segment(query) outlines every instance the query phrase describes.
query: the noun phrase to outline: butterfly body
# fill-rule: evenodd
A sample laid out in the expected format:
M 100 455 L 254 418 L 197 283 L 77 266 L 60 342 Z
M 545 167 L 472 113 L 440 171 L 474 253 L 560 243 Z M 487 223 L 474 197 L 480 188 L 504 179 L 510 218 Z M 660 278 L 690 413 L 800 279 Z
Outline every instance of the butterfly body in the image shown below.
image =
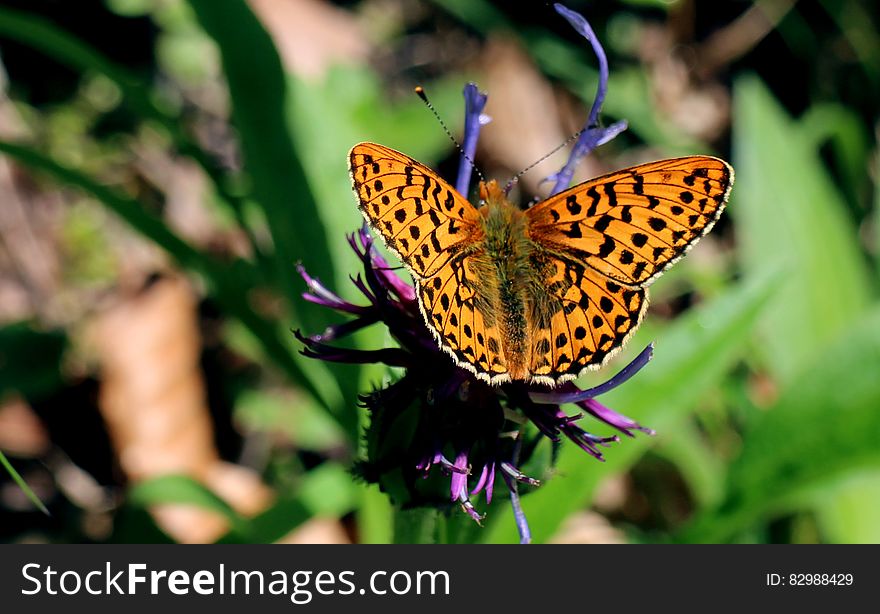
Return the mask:
M 528 376 L 527 363 L 530 336 L 528 326 L 533 288 L 537 280 L 530 263 L 535 246 L 528 238 L 527 219 L 521 210 L 508 201 L 495 182 L 480 185 L 483 205 L 478 209 L 482 217 L 480 230 L 483 238 L 468 262 L 469 268 L 476 280 L 477 303 L 488 307 L 483 314 L 490 314 L 486 321 L 489 326 L 498 325 L 501 359 L 513 379 L 524 379 Z
M 373 143 L 361 143 L 350 152 L 351 177 L 365 219 L 408 268 L 416 284 L 420 309 L 439 346 L 463 367 L 489 383 L 523 380 L 555 385 L 602 365 L 623 346 L 639 324 L 647 307 L 646 287 L 712 227 L 724 207 L 733 178 L 732 168 L 723 161 L 703 155 L 667 160 L 613 173 L 562 192 L 524 211 L 512 203 L 494 181 L 480 184 L 480 205 L 475 207 L 431 170 L 401 153 Z

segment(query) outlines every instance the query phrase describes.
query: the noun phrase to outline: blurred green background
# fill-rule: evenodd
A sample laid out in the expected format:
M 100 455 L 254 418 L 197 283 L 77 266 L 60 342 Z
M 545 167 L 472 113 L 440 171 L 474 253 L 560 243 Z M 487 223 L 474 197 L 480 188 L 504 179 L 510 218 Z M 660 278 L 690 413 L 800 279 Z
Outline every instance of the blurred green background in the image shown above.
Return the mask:
M 361 224 L 347 176 L 347 152 L 356 141 L 371 140 L 405 151 L 453 180 L 457 150 L 411 90 L 422 83 L 453 132 L 460 134 L 463 84 L 474 79 L 490 95 L 477 163 L 489 177 L 507 178 L 562 142 L 583 123 L 597 84 L 596 58 L 548 4 L 477 0 L 90 0 L 5 0 L 0 8 L 0 461 L 0 540 L 15 542 L 387 542 L 404 533 L 401 520 L 378 489 L 355 482 L 347 471 L 362 445 L 357 395 L 389 376 L 380 368 L 329 367 L 303 358 L 290 329 L 318 332 L 337 318 L 303 301 L 297 261 L 349 299 L 358 264 L 344 237 Z M 580 165 L 579 179 L 661 157 L 709 152 L 732 161 L 737 176 L 727 213 L 711 235 L 653 286 L 650 315 L 628 349 L 630 356 L 654 339 L 657 357 L 639 376 L 607 397 L 607 404 L 658 431 L 613 445 L 602 464 L 564 444 L 553 479 L 522 500 L 537 542 L 880 542 L 880 200 L 877 137 L 880 97 L 880 6 L 856 0 L 673 1 L 567 2 L 589 19 L 610 56 L 611 76 L 603 121 L 628 120 L 631 128 Z M 483 530 L 456 512 L 437 518 L 439 541 L 516 542 L 517 535 L 507 500 L 493 502 Z M 538 181 L 566 159 L 561 152 L 523 179 L 521 199 L 547 193 Z M 387 332 L 376 326 L 356 335 L 362 348 L 388 344 Z M 625 355 L 595 380 L 625 365 Z

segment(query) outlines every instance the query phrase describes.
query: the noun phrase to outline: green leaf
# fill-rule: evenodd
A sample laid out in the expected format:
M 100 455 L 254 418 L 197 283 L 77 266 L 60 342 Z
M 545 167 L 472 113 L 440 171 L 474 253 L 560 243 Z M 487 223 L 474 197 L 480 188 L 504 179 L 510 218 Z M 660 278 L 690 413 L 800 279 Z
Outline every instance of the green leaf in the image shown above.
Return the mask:
M 288 114 L 291 102 L 280 58 L 268 34 L 243 0 L 189 0 L 200 23 L 216 42 L 220 50 L 233 108 L 233 120 L 238 132 L 246 170 L 252 182 L 252 195 L 264 212 L 274 243 L 277 284 L 295 307 L 300 324 L 310 330 L 318 330 L 328 323 L 328 311 L 301 299 L 303 288 L 294 267 L 300 260 L 312 274 L 325 279 L 334 279 L 334 266 L 325 230 L 299 155 L 292 139 Z
M 865 162 L 870 156 L 869 132 L 855 111 L 840 104 L 827 103 L 813 105 L 800 120 L 802 133 L 807 141 L 812 140 L 817 151 L 826 141 L 830 144 L 841 178 L 838 187 L 852 203 L 861 204 L 870 182 L 869 174 L 865 172 Z
M 765 269 L 769 261 L 781 259 L 789 266 L 785 281 L 760 321 L 760 350 L 769 369 L 785 383 L 791 380 L 802 368 L 864 312 L 871 298 L 868 270 L 853 226 L 845 214 L 846 208 L 821 162 L 812 135 L 788 117 L 757 77 L 743 77 L 736 82 L 734 90 L 733 156 L 736 178 L 729 210 L 736 223 L 742 264 L 747 274 L 755 274 Z
M 14 468 L 4 454 L 0 450 L 0 463 L 32 503 L 43 513 L 48 516 L 50 515 L 49 511 L 21 476 Z
M 226 518 L 232 526 L 241 529 L 246 527 L 247 521 L 226 502 L 202 484 L 189 476 L 181 475 L 166 475 L 146 480 L 135 485 L 128 491 L 128 501 L 132 504 L 144 507 L 163 504 L 183 504 L 190 505 L 215 512 Z
M 717 385 L 737 358 L 741 355 L 751 329 L 779 283 L 778 269 L 771 267 L 760 275 L 735 285 L 723 295 L 687 313 L 666 330 L 656 342 L 655 359 L 631 381 L 603 397 L 602 402 L 657 430 L 661 439 L 665 430 L 675 428 L 678 422 L 691 411 L 705 393 Z M 649 437 L 640 435 L 633 439 L 627 439 L 605 451 L 606 463 L 599 464 L 573 445 L 563 445 L 557 467 L 559 475 L 533 493 L 523 498 L 523 505 L 536 542 L 545 542 L 571 514 L 589 504 L 599 483 L 606 477 L 626 471 L 645 451 L 652 441 Z M 517 541 L 517 535 L 512 515 L 508 512 L 496 521 L 484 534 L 485 541 L 508 543 Z M 631 345 L 640 349 L 646 342 L 638 335 Z
M 310 511 L 297 496 L 280 497 L 272 506 L 262 513 L 255 517 L 247 520 L 245 524 L 238 528 L 234 528 L 225 536 L 220 539 L 217 543 L 273 543 L 284 537 L 311 517 Z
M 439 513 L 435 508 L 416 508 L 414 509 L 395 509 L 394 518 L 394 531 L 393 544 L 416 544 L 437 543 L 436 535 Z
M 67 338 L 62 332 L 44 332 L 37 330 L 29 323 L 20 322 L 0 327 L 0 396 L 7 392 L 14 391 L 31 400 L 43 398 L 51 394 L 62 385 L 61 363 L 62 357 L 67 345 Z
M 357 511 L 357 521 L 360 543 L 369 544 L 386 544 L 391 543 L 393 536 L 392 530 L 394 509 L 387 495 L 381 492 L 377 486 L 362 484 L 360 488 L 361 501 Z
M 338 518 L 349 512 L 355 507 L 356 497 L 356 488 L 351 475 L 341 464 L 334 462 L 327 462 L 311 470 L 304 475 L 303 481 L 297 490 L 298 497 L 310 511 L 313 516 L 330 516 Z
M 835 503 L 833 506 L 825 505 L 820 506 L 816 513 L 818 524 L 826 542 L 839 543 L 880 544 L 880 525 L 877 521 L 877 516 L 880 509 L 880 470 L 874 469 L 839 479 L 823 493 L 823 497 Z
M 791 275 L 761 323 L 761 345 L 768 370 L 781 380 L 783 387 L 792 382 L 806 365 L 826 351 L 826 347 L 862 315 L 874 294 L 855 226 L 846 216 L 847 203 L 834 185 L 819 155 L 819 147 L 830 139 L 843 180 L 841 188 L 854 203 L 865 183 L 864 160 L 867 156 L 867 145 L 860 119 L 844 108 L 836 105 L 815 105 L 797 122 L 791 120 L 759 80 L 751 76 L 737 81 L 734 94 L 734 156 L 737 178 L 731 210 L 736 219 L 744 267 L 752 271 L 762 268 L 765 258 L 781 256 L 791 263 Z M 831 498 L 824 505 L 829 508 L 838 504 Z
M 825 504 L 834 483 L 859 471 L 880 469 L 880 377 L 880 309 L 875 308 L 844 336 L 814 359 L 810 367 L 794 380 L 776 404 L 761 414 L 743 436 L 743 447 L 740 455 L 730 466 L 726 501 L 722 506 L 697 518 L 680 536 L 685 541 L 724 541 L 757 522 L 782 512 Z M 828 513 L 844 513 L 843 509 Z

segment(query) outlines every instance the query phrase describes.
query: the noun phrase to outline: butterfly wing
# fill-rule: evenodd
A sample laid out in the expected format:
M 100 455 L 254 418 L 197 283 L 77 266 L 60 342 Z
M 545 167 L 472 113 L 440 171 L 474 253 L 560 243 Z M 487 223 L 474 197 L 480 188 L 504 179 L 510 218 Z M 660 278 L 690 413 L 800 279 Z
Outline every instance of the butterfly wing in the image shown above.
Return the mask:
M 360 143 L 350 151 L 350 172 L 354 189 L 360 200 L 360 209 L 368 223 L 384 240 L 389 249 L 394 252 L 417 278 L 425 279 L 436 274 L 479 232 L 479 213 L 468 201 L 431 170 L 402 153 L 374 143 Z
M 539 203 L 527 211 L 531 239 L 549 250 L 561 253 L 583 262 L 617 282 L 642 287 L 647 286 L 712 228 L 723 210 L 734 178 L 733 168 L 721 159 L 705 156 L 690 156 L 645 164 L 610 174 L 581 184 Z
M 575 378 L 586 370 L 598 368 L 616 353 L 636 329 L 647 308 L 646 291 L 642 288 L 617 283 L 583 263 L 561 256 L 544 256 L 540 266 L 545 283 L 536 296 L 530 319 L 531 358 L 530 371 L 533 380 L 551 385 Z
M 481 254 L 475 253 L 470 255 L 459 255 L 448 260 L 431 278 L 417 281 L 417 291 L 425 321 L 443 350 L 452 356 L 458 365 L 472 372 L 479 378 L 493 383 L 510 380 L 502 349 L 500 328 L 494 310 L 487 306 L 496 298 L 491 284 L 483 284 L 478 293 L 476 285 L 481 278 L 476 262 Z

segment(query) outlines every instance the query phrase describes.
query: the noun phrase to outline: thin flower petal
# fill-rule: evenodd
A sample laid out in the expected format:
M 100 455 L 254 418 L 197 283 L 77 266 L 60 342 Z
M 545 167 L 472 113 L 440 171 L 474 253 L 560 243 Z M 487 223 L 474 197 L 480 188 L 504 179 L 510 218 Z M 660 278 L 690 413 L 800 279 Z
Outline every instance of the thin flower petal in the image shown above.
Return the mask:
M 474 507 L 472 503 L 467 496 L 466 492 L 462 492 L 458 499 L 463 509 L 478 525 L 482 525 L 482 521 L 485 517 L 485 515 L 479 514 Z
M 646 348 L 619 372 L 609 380 L 597 386 L 584 390 L 579 390 L 573 385 L 563 386 L 561 392 L 531 392 L 529 396 L 533 402 L 541 404 L 551 404 L 560 405 L 566 403 L 577 403 L 604 394 L 626 382 L 647 364 L 653 357 L 654 344 L 650 343 Z
M 469 493 L 470 497 L 471 496 L 478 494 L 485 484 L 487 480 L 488 465 L 483 465 L 476 485 L 474 487 Z
M 518 482 L 521 482 L 533 486 L 540 486 L 540 481 L 524 474 L 510 463 L 506 462 L 502 462 L 500 465 L 501 470 L 508 476 Z
M 310 337 L 310 339 L 316 342 L 324 342 L 334 340 L 351 334 L 359 330 L 380 321 L 378 314 L 371 314 L 366 316 L 354 319 L 340 324 L 327 327 L 324 332 Z
M 502 472 L 502 476 L 509 490 L 511 505 L 513 510 L 515 521 L 520 538 L 520 544 L 528 544 L 532 541 L 530 529 L 524 512 L 522 507 L 517 489 L 516 482 L 505 473 Z
M 468 458 L 468 454 L 467 450 L 462 450 L 457 456 L 454 465 L 455 469 L 452 475 L 450 492 L 453 502 L 461 497 L 466 497 L 467 493 L 467 481 L 468 473 L 467 468 Z
M 476 152 L 477 143 L 481 126 L 490 122 L 489 118 L 482 113 L 487 101 L 487 94 L 480 92 L 476 84 L 471 82 L 464 87 L 465 109 L 465 116 L 464 139 L 462 145 L 462 155 L 460 160 L 457 180 L 455 186 L 457 191 L 467 198 L 469 193 L 470 181 L 473 169 L 473 162 Z
M 494 489 L 494 484 L 496 473 L 495 468 L 495 464 L 493 461 L 488 467 L 488 477 L 487 482 L 485 488 L 485 493 L 486 501 L 487 505 L 491 503 L 492 498 Z
M 570 185 L 576 165 L 596 147 L 609 141 L 628 127 L 626 122 L 619 122 L 607 128 L 601 128 L 598 124 L 599 115 L 607 92 L 608 78 L 609 74 L 607 57 L 603 48 L 588 22 L 582 15 L 557 3 L 553 6 L 557 12 L 566 19 L 575 30 L 588 40 L 598 60 L 599 66 L 599 78 L 596 95 L 583 130 L 573 148 L 569 158 L 564 167 L 554 176 L 555 184 L 550 194 L 554 195 L 566 189 Z
M 631 419 L 618 413 L 603 405 L 594 399 L 589 399 L 577 404 L 596 418 L 617 429 L 629 437 L 634 437 L 632 430 L 637 430 L 650 435 L 656 434 L 652 429 L 642 426 Z

